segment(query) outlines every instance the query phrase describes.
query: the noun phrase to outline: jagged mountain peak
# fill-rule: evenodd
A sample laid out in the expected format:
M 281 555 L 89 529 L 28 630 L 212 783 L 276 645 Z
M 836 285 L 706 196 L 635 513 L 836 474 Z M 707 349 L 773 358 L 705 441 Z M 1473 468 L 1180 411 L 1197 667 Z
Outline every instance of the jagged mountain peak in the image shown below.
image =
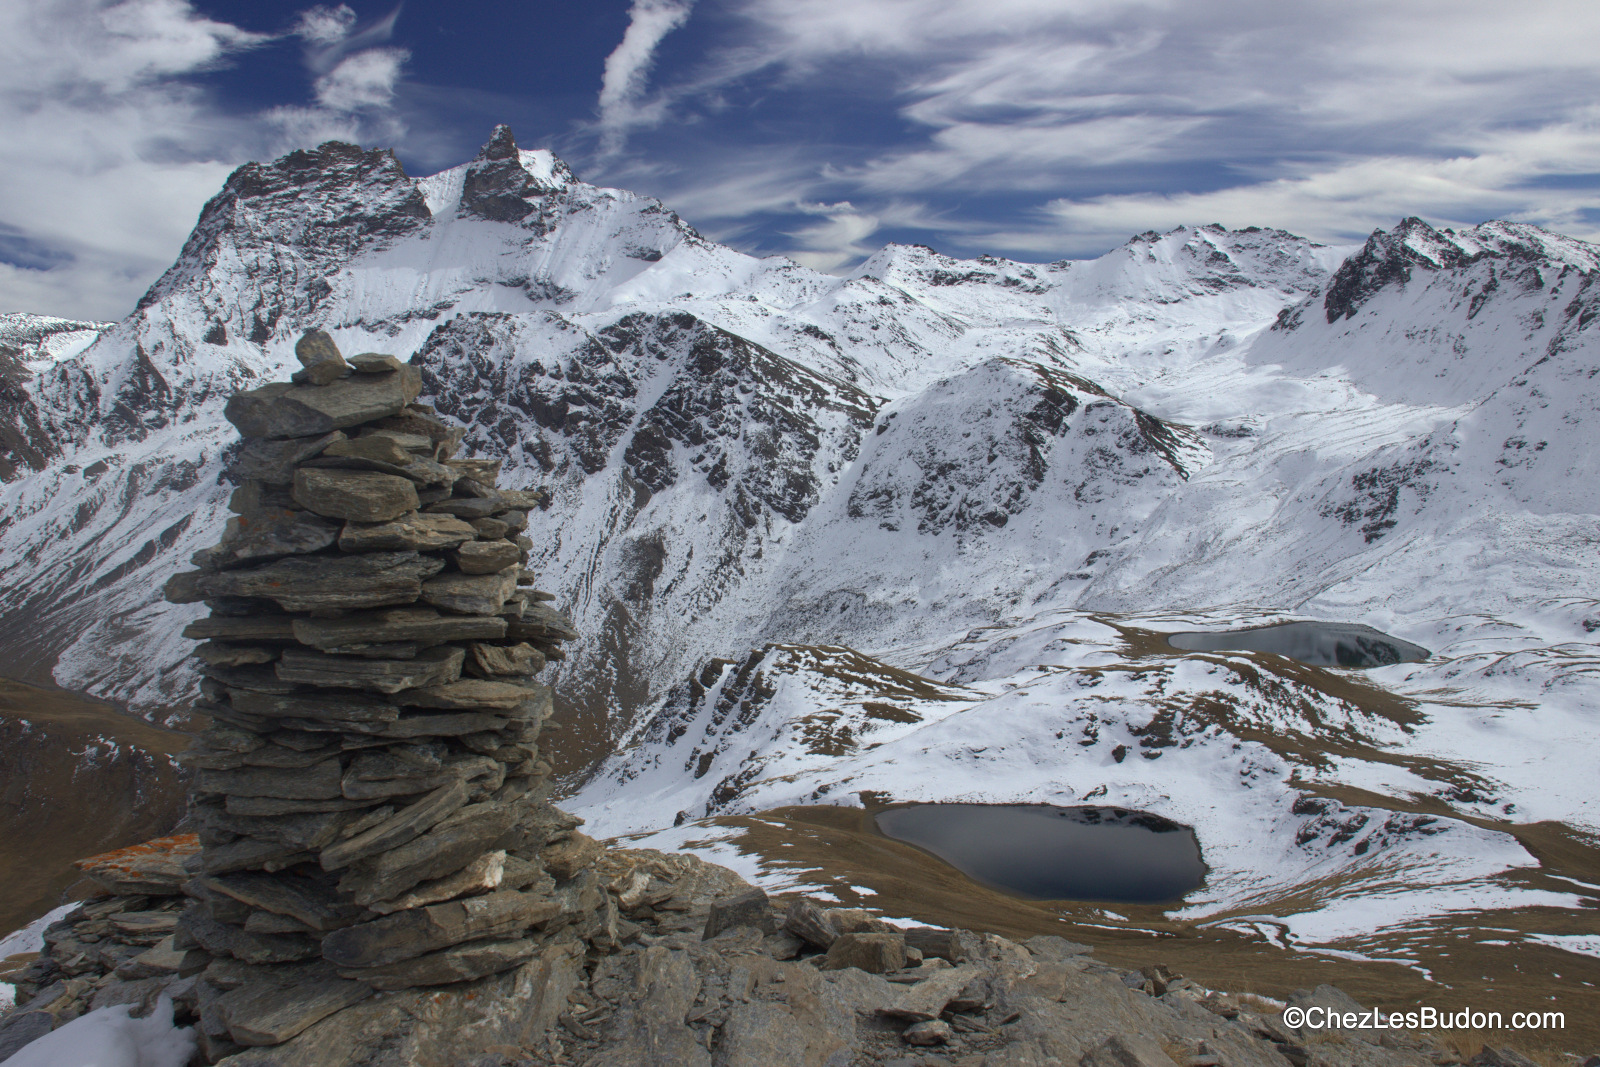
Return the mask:
M 1391 230 L 1376 229 L 1358 252 L 1343 263 L 1327 285 L 1322 305 L 1328 322 L 1351 318 L 1377 292 L 1389 286 L 1403 286 L 1411 281 L 1413 268 L 1434 272 L 1461 270 L 1486 259 L 1538 269 L 1540 264 L 1592 273 L 1600 264 L 1600 247 L 1528 224 L 1494 220 L 1465 230 L 1437 229 L 1418 217 L 1407 217 Z M 1543 275 L 1532 285 L 1543 285 Z

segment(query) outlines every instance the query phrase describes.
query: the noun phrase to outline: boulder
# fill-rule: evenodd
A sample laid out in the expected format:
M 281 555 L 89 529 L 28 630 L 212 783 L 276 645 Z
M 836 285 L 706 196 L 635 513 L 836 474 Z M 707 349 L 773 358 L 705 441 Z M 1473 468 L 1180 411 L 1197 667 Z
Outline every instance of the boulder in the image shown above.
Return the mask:
M 370 352 L 348 357 L 347 362 L 356 373 L 369 374 L 385 373 L 391 371 L 400 371 L 404 365 L 401 360 L 392 355 Z
M 765 933 L 774 933 L 779 928 L 766 893 L 758 887 L 752 887 L 738 894 L 718 899 L 711 904 L 705 927 L 702 934 L 702 940 L 711 940 L 724 931 L 740 926 L 755 927 Z M 583 836 L 573 833 L 574 838 Z
M 817 948 L 827 950 L 839 936 L 839 931 L 832 921 L 823 911 L 810 901 L 802 898 L 792 902 L 783 921 L 782 928 Z
M 604 850 L 604 846 L 589 836 L 577 832 L 573 832 L 562 841 L 544 847 L 539 854 L 540 863 L 556 879 L 564 881 L 576 876 L 579 872 L 591 866 Z
M 1153 1038 L 1138 1033 L 1115 1034 L 1091 1050 L 1082 1060 L 1083 1067 L 1177 1067 L 1176 1063 Z
M 390 474 L 356 470 L 302 468 L 295 473 L 292 491 L 293 500 L 308 510 L 333 519 L 372 523 L 387 522 L 417 509 L 419 502 L 414 483 L 409 479 Z
M 323 386 L 344 376 L 349 368 L 331 336 L 322 330 L 309 330 L 304 333 L 295 345 L 295 353 L 313 384 Z
M 871 974 L 883 974 L 905 967 L 905 942 L 898 933 L 873 933 L 846 933 L 839 936 L 828 950 L 824 965 L 825 970 L 838 970 L 854 967 Z

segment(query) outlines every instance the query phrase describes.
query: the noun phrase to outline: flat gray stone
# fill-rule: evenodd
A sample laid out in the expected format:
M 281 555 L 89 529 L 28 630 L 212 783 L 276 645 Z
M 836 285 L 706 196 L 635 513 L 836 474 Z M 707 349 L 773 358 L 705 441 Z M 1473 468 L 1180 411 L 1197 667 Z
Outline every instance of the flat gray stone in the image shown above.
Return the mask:
M 262 566 L 202 575 L 194 582 L 202 598 L 245 597 L 271 600 L 287 611 L 300 612 L 333 609 L 347 610 L 411 604 L 421 595 L 422 581 L 435 575 L 443 566 L 443 561 L 409 552 L 381 552 L 347 557 L 286 558 Z
M 458 497 L 430 504 L 425 507 L 428 512 L 453 515 L 468 520 L 490 517 L 501 511 L 507 510 L 510 506 L 501 502 L 498 498 L 466 497 Z
M 364 1000 L 373 994 L 373 986 L 343 979 L 329 979 L 281 986 L 263 983 L 245 984 L 223 995 L 218 1002 L 222 1017 L 234 1041 L 247 1046 L 277 1045 L 289 1040 L 322 1019 Z
M 414 642 L 425 646 L 448 642 L 498 638 L 506 632 L 506 621 L 496 616 L 479 617 L 444 615 L 431 608 L 413 607 L 349 614 L 336 619 L 298 619 L 293 622 L 293 636 L 301 643 L 331 653 L 388 642 Z
M 520 643 L 512 645 L 494 645 L 481 642 L 473 642 L 467 646 L 468 654 L 467 666 L 475 673 L 484 676 L 524 676 L 537 672 L 545 666 L 546 658 L 542 652 L 527 643 Z
M 180 926 L 197 945 L 213 956 L 226 956 L 248 963 L 262 964 L 290 962 L 315 958 L 319 953 L 318 943 L 305 936 L 251 934 L 238 927 L 219 922 L 204 914 L 202 909 L 192 908 L 184 913 Z
M 271 485 L 289 485 L 299 464 L 316 457 L 332 444 L 345 441 L 345 435 L 337 430 L 318 436 L 272 440 L 268 439 L 247 439 L 229 468 L 229 472 L 237 482 L 255 481 Z
M 274 438 L 315 436 L 397 414 L 420 392 L 420 370 L 404 365 L 401 370 L 383 374 L 352 376 L 320 386 L 303 386 L 275 383 L 230 397 L 223 414 L 248 438 Z
M 296 503 L 310 511 L 334 519 L 371 523 L 387 522 L 417 509 L 419 504 L 414 483 L 409 479 L 391 474 L 359 470 L 317 469 L 303 467 L 295 472 L 292 495 Z
M 440 878 L 459 870 L 493 848 L 495 844 L 512 826 L 514 814 L 508 805 L 489 802 L 466 806 L 425 833 L 397 847 L 363 861 L 349 869 L 339 884 L 340 891 L 349 893 L 354 902 L 362 905 L 393 898 L 423 882 Z
M 268 614 L 264 615 L 240 617 L 214 616 L 197 620 L 188 624 L 182 632 L 182 636 L 195 640 L 219 639 L 240 641 L 257 640 L 291 641 L 296 638 L 292 626 L 295 617 L 284 614 Z
M 499 612 L 516 589 L 515 568 L 494 573 L 475 575 L 454 573 L 442 574 L 423 583 L 420 598 L 423 602 L 455 613 L 489 616 Z
M 332 888 L 303 877 L 282 873 L 271 875 L 252 873 L 236 873 L 219 876 L 207 876 L 200 881 L 204 887 L 255 908 L 291 917 L 318 931 L 332 930 L 348 925 L 361 915 L 363 909 L 341 902 Z
M 473 980 L 510 970 L 532 958 L 537 952 L 537 945 L 532 940 L 481 940 L 382 966 L 365 968 L 341 968 L 339 973 L 382 990 L 394 990 L 420 986 L 444 985 Z
M 265 717 L 308 719 L 324 719 L 345 722 L 391 722 L 399 716 L 399 708 L 392 704 L 375 698 L 365 698 L 354 694 L 304 695 L 263 693 L 247 690 L 230 689 L 228 693 L 229 702 L 236 709 L 247 714 Z
M 56 1019 L 43 1009 L 17 1012 L 0 1020 L 0 1062 L 4 1062 L 36 1040 L 52 1032 Z
M 341 656 L 300 649 L 286 649 L 274 668 L 281 680 L 324 687 L 375 690 L 387 694 L 424 687 L 453 683 L 460 675 L 466 650 L 458 647 L 441 646 L 423 651 L 411 659 L 395 660 Z
M 386 915 L 426 905 L 487 892 L 502 887 L 508 854 L 503 850 L 497 850 L 486 854 L 452 875 L 422 883 L 393 900 L 377 902 L 369 905 L 370 910 Z
M 548 695 L 548 687 L 533 683 L 524 685 L 481 679 L 462 679 L 451 683 L 414 689 L 395 694 L 396 702 L 406 706 L 446 709 L 500 709 L 511 711 L 526 703 L 545 699 Z
M 464 574 L 475 575 L 496 573 L 521 563 L 521 551 L 515 544 L 505 540 L 476 540 L 461 544 L 454 554 L 454 560 L 459 570 Z
M 347 839 L 331 844 L 322 850 L 318 860 L 325 871 L 339 870 L 367 857 L 387 852 L 411 841 L 463 807 L 468 799 L 464 782 L 457 780 L 439 788 L 372 827 Z
M 419 512 L 401 516 L 388 522 L 375 524 L 347 523 L 339 537 L 339 547 L 346 552 L 360 552 L 380 550 L 434 550 L 448 548 L 473 540 L 478 536 L 473 527 L 455 516 Z
M 560 914 L 560 906 L 553 901 L 513 890 L 499 890 L 486 895 L 410 909 L 329 933 L 322 941 L 322 957 L 342 969 L 382 966 L 469 941 L 515 938 L 534 923 L 545 922 Z
M 199 792 L 235 796 L 266 797 L 309 800 L 332 799 L 340 796 L 341 769 L 338 759 L 331 759 L 311 767 L 298 769 L 249 768 L 227 771 L 201 771 L 195 778 L 195 789 Z
M 511 723 L 507 717 L 483 712 L 443 712 L 402 715 L 397 721 L 374 725 L 372 732 L 390 738 L 407 739 L 460 736 L 504 729 Z
M 312 513 L 290 509 L 265 509 L 250 516 L 235 516 L 228 521 L 219 544 L 196 554 L 195 563 L 205 569 L 226 569 L 293 555 L 304 555 L 319 551 L 334 544 L 342 528 L 337 524 Z

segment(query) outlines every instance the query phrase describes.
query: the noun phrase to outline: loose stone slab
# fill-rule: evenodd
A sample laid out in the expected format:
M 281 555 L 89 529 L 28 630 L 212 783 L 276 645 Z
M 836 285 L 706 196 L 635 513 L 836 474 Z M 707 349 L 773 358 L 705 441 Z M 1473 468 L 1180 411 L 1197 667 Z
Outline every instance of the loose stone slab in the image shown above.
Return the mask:
M 371 732 L 390 738 L 407 739 L 458 736 L 500 730 L 511 724 L 507 718 L 483 712 L 402 715 L 397 721 L 376 725 Z
M 536 943 L 530 940 L 487 940 L 472 942 L 381 967 L 340 969 L 339 973 L 381 990 L 397 990 L 416 986 L 441 985 L 478 979 L 513 968 L 532 958 L 537 952 Z
M 355 439 L 345 439 L 331 443 L 320 453 L 327 457 L 371 460 L 403 467 L 414 459 L 413 455 L 394 440 L 378 436 L 363 436 Z
M 182 885 L 190 876 L 183 863 L 200 851 L 200 843 L 196 834 L 181 834 L 156 839 L 140 844 L 96 855 L 77 861 L 74 865 L 93 881 L 111 893 L 121 896 L 149 895 L 162 896 L 179 894 Z
M 453 875 L 420 884 L 410 891 L 391 901 L 378 902 L 370 905 L 370 910 L 386 915 L 399 911 L 489 891 L 500 887 L 504 877 L 507 854 L 504 850 L 497 850 L 486 854 Z
M 447 514 L 470 520 L 490 517 L 498 512 L 506 510 L 509 506 L 496 499 L 486 498 L 455 498 L 426 505 L 426 510 L 433 513 Z
M 463 781 L 457 779 L 402 809 L 377 825 L 348 839 L 333 844 L 322 850 L 318 861 L 325 871 L 339 870 L 359 860 L 403 845 L 461 809 L 467 802 L 467 790 Z
M 236 516 L 227 522 L 220 544 L 196 553 L 192 560 L 204 570 L 219 570 L 291 555 L 309 554 L 328 547 L 336 541 L 340 531 L 339 525 L 317 515 L 288 508 L 272 508 L 247 516 Z
M 420 391 L 421 381 L 419 369 L 405 365 L 400 370 L 384 374 L 354 376 L 317 387 L 275 383 L 230 397 L 223 414 L 244 436 L 254 438 L 312 437 L 399 413 Z
M 345 434 L 336 430 L 319 436 L 275 440 L 263 439 L 247 440 L 228 469 L 236 482 L 255 481 L 273 485 L 289 485 L 299 464 L 316 457 L 333 444 L 345 440 Z
M 422 882 L 440 878 L 459 870 L 490 849 L 513 824 L 513 812 L 506 804 L 488 802 L 466 806 L 424 834 L 400 846 L 364 861 L 351 869 L 339 883 L 340 892 L 349 892 L 355 903 L 365 905 L 393 898 Z
M 323 687 L 369 689 L 391 694 L 421 686 L 425 687 L 453 682 L 460 676 L 466 650 L 458 647 L 441 646 L 423 651 L 413 659 L 394 660 L 332 655 L 326 653 L 299 649 L 286 649 L 274 669 L 281 680 Z
M 491 639 L 503 636 L 507 627 L 506 620 L 496 617 L 470 617 L 443 615 L 430 608 L 400 608 L 388 610 L 346 615 L 337 619 L 296 619 L 292 627 L 294 637 L 301 643 L 333 654 L 348 648 L 387 642 L 415 642 L 429 646 L 446 642 Z
M 288 558 L 258 567 L 201 575 L 195 583 L 203 597 L 251 597 L 271 600 L 287 611 L 372 608 L 414 603 L 421 594 L 423 579 L 433 576 L 443 567 L 443 560 L 423 557 L 413 552 L 383 552 L 347 557 Z
M 420 598 L 423 602 L 455 613 L 477 615 L 496 615 L 516 589 L 515 567 L 493 574 L 443 574 L 423 583 Z
M 274 649 L 212 642 L 197 646 L 193 654 L 210 666 L 237 666 L 270 663 L 278 657 L 278 651 Z
M 348 925 L 361 915 L 363 909 L 341 902 L 331 888 L 303 877 L 284 874 L 237 873 L 220 876 L 209 876 L 200 880 L 203 886 L 252 907 L 291 917 L 318 931 L 334 930 Z
M 295 640 L 295 634 L 292 627 L 294 617 L 284 614 L 267 614 L 244 617 L 212 616 L 189 623 L 182 632 L 183 637 L 195 640 L 219 639 L 228 640 Z
M 248 796 L 311 800 L 336 798 L 341 796 L 340 784 L 341 772 L 339 760 L 333 759 L 309 768 L 289 770 L 270 768 L 247 768 L 231 771 L 201 771 L 195 778 L 196 791 L 229 796 Z
M 532 684 L 526 686 L 497 681 L 473 679 L 462 679 L 451 683 L 409 690 L 395 694 L 396 702 L 408 706 L 447 709 L 495 709 L 512 710 L 527 702 L 541 699 L 548 694 L 548 687 Z
M 283 963 L 315 958 L 319 953 L 318 943 L 306 936 L 251 934 L 239 927 L 219 922 L 206 914 L 204 909 L 193 908 L 183 913 L 179 926 L 198 945 L 213 956 L 228 957 L 254 964 Z
M 374 986 L 342 979 L 287 984 L 247 983 L 223 995 L 217 1003 L 232 1039 L 246 1046 L 267 1046 L 280 1044 L 292 1038 L 323 1018 L 366 999 L 373 994 Z
M 488 676 L 524 676 L 537 672 L 545 666 L 546 660 L 544 654 L 527 643 L 505 646 L 473 642 L 467 646 L 470 658 L 468 663 L 475 673 Z
M 452 547 L 475 538 L 478 534 L 471 525 L 456 517 L 423 512 L 402 516 L 390 522 L 377 524 L 348 523 L 339 535 L 339 547 L 346 552 L 362 552 L 382 550 L 434 550 Z
M 356 373 L 372 374 L 399 370 L 405 365 L 396 356 L 372 352 L 367 352 L 348 357 L 347 362 Z
M 457 549 L 454 557 L 457 566 L 463 574 L 493 574 L 519 564 L 521 560 L 520 551 L 515 544 L 504 540 L 481 540 L 464 543 Z
M 375 967 L 408 959 L 442 948 L 475 940 L 514 937 L 535 923 L 548 921 L 561 913 L 560 903 L 512 890 L 501 890 L 482 896 L 401 911 L 391 915 L 331 932 L 322 942 L 322 956 L 340 968 Z
M 407 478 L 370 471 L 302 468 L 295 473 L 292 491 L 293 499 L 304 508 L 326 517 L 357 522 L 386 522 L 417 509 L 419 505 L 415 484 Z
M 225 810 L 231 815 L 271 817 L 295 814 L 338 812 L 364 809 L 370 807 L 371 801 L 351 800 L 341 797 L 319 800 L 295 800 L 265 797 L 227 796 L 225 802 Z
M 229 689 L 227 697 L 234 708 L 247 714 L 268 717 L 336 720 L 342 722 L 386 722 L 396 720 L 400 709 L 393 704 L 370 698 L 344 694 L 321 696 L 268 694 L 239 689 Z

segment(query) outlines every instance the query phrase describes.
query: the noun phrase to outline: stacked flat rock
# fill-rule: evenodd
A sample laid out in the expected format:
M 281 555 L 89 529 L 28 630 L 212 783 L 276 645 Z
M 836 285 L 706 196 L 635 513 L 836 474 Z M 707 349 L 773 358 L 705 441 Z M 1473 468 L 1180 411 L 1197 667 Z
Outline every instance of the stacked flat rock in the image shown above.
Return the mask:
M 204 665 L 200 709 L 212 719 L 183 760 L 194 773 L 190 810 L 203 849 L 176 943 L 204 966 L 197 992 L 203 1050 L 212 1062 L 240 1047 L 278 1044 L 375 991 L 468 982 L 516 967 L 562 938 L 604 946 L 616 931 L 615 907 L 590 869 L 601 848 L 547 801 L 549 768 L 536 745 L 552 693 L 532 678 L 575 634 L 524 568 L 532 544 L 523 532 L 539 493 L 497 489 L 498 461 L 455 457 L 463 434 L 418 403 L 420 371 L 386 354 L 343 357 L 327 334 L 312 330 L 296 346 L 304 368 L 294 378 L 233 396 L 225 412 L 245 438 L 231 467 L 237 486 L 224 536 L 166 586 L 170 601 L 208 604 L 211 614 L 186 628 Z

